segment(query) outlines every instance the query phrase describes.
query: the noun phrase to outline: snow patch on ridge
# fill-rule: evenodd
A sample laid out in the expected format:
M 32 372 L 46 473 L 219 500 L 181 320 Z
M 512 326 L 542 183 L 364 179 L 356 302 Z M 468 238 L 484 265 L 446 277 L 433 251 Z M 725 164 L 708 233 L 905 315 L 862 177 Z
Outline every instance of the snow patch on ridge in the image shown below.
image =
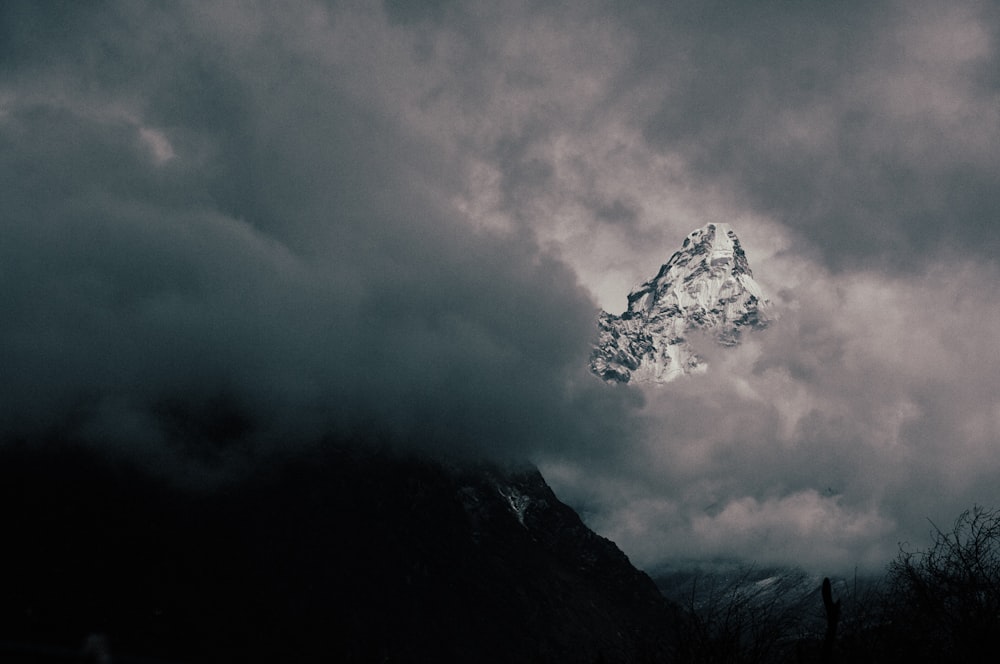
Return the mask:
M 521 492 L 514 486 L 497 484 L 497 488 L 498 492 L 508 503 L 512 512 L 522 526 L 526 526 L 524 519 L 526 511 L 531 502 L 531 498 L 527 495 Z

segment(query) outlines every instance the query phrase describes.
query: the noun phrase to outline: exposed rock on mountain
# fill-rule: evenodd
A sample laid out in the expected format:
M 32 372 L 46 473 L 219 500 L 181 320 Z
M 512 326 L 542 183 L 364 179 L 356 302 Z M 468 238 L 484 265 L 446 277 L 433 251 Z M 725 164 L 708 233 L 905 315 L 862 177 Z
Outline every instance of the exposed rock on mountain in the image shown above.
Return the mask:
M 628 297 L 628 309 L 620 317 L 602 311 L 598 319 L 599 339 L 591 358 L 590 367 L 593 373 L 609 382 L 646 382 L 665 383 L 682 375 L 705 370 L 705 364 L 695 353 L 687 339 L 690 333 L 700 330 L 711 334 L 720 345 L 731 346 L 737 344 L 744 330 L 765 327 L 769 319 L 769 303 L 753 276 L 745 254 L 735 233 L 728 224 L 709 224 L 689 234 L 682 246 L 661 268 L 655 277 L 632 290 Z

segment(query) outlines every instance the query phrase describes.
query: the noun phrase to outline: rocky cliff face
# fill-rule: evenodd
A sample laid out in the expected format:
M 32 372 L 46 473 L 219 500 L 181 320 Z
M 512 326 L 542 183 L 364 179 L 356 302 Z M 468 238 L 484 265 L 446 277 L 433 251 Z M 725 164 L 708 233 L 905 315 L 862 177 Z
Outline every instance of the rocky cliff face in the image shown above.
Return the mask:
M 642 382 L 665 383 L 687 374 L 706 369 L 688 342 L 688 335 L 697 331 L 708 333 L 720 344 L 728 346 L 737 344 L 745 330 L 765 327 L 769 319 L 769 303 L 753 277 L 747 258 L 734 231 L 726 224 L 709 224 L 690 233 L 679 250 L 661 268 L 656 276 L 632 290 L 628 297 L 628 308 L 620 317 L 602 311 L 598 319 L 599 338 L 591 358 L 590 367 L 593 373 L 609 382 Z

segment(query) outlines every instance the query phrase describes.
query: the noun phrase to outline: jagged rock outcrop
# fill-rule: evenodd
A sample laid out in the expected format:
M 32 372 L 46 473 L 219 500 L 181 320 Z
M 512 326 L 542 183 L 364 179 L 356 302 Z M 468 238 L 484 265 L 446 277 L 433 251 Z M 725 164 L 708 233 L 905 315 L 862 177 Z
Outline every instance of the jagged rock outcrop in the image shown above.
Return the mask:
M 688 341 L 688 335 L 696 331 L 708 332 L 720 345 L 729 346 L 737 344 L 744 330 L 765 327 L 770 319 L 770 304 L 754 279 L 745 254 L 735 233 L 727 224 L 713 223 L 690 233 L 679 250 L 661 268 L 655 277 L 637 287 L 629 294 L 627 311 L 618 316 L 602 311 L 598 318 L 599 337 L 590 361 L 591 371 L 608 382 L 668 382 L 682 375 L 703 371 L 706 365 L 696 354 Z

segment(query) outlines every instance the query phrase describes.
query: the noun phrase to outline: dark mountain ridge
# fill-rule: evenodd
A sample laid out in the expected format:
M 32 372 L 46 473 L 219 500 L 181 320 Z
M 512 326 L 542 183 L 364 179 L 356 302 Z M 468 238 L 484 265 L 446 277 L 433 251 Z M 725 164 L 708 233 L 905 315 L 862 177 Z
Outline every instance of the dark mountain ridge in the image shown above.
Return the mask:
M 481 463 L 443 463 L 415 456 L 335 444 L 294 458 L 274 459 L 244 478 L 201 490 L 182 489 L 122 461 L 69 445 L 8 445 L 0 450 L 0 504 L 7 542 L 0 639 L 10 655 L 29 644 L 78 649 L 88 634 L 106 634 L 118 660 L 121 654 L 193 662 L 248 661 L 659 662 L 669 658 L 675 614 L 648 576 L 634 568 L 616 545 L 589 530 L 574 511 L 559 501 L 535 468 Z

